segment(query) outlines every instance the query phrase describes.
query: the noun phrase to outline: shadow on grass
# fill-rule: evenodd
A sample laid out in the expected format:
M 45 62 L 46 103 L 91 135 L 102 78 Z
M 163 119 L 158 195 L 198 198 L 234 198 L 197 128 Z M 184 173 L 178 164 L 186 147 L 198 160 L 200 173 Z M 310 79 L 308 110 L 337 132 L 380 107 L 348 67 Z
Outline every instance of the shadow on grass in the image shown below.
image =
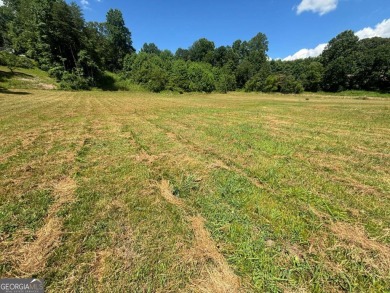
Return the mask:
M 35 77 L 33 75 L 27 74 L 20 72 L 15 71 L 13 72 L 8 72 L 0 70 L 0 79 L 11 79 L 13 77 L 18 77 L 31 78 Z
M 4 94 L 17 95 L 28 95 L 32 93 L 26 92 L 16 91 L 12 91 L 2 87 L 0 87 L 0 94 Z

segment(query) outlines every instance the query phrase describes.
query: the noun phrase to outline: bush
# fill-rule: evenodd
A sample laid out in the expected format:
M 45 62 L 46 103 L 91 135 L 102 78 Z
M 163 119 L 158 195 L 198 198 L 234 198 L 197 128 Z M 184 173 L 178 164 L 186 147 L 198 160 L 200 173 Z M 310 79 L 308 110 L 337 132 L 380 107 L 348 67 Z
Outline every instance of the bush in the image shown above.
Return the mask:
M 266 92 L 280 92 L 285 94 L 294 93 L 298 94 L 299 93 L 303 92 L 304 89 L 301 83 L 295 79 L 292 75 L 285 75 L 282 74 L 278 75 L 272 75 L 268 76 L 266 80 L 265 79 L 264 90 Z
M 17 67 L 29 69 L 31 69 L 35 67 L 37 65 L 35 61 L 25 56 L 18 56 L 17 61 Z
M 62 78 L 60 84 L 60 88 L 66 90 L 88 90 L 90 89 L 90 85 L 93 81 L 88 78 L 84 77 L 82 73 L 82 70 L 78 69 L 77 69 L 72 72 L 69 72 L 65 71 L 62 76 Z
M 168 77 L 165 71 L 156 66 L 154 67 L 153 67 L 149 74 L 149 79 L 147 83 L 145 85 L 147 89 L 153 92 L 159 92 L 164 90 L 166 85 L 168 81 Z
M 189 87 L 190 91 L 203 92 L 209 93 L 212 92 L 215 88 L 215 83 L 214 76 L 211 70 L 211 65 L 206 64 L 204 63 L 200 63 L 194 62 L 189 65 L 188 72 L 190 82 Z
M 264 91 L 267 92 L 276 92 L 280 91 L 280 87 L 279 76 L 275 75 L 271 75 L 266 78 L 264 86 Z
M 60 81 L 62 78 L 65 71 L 63 67 L 64 66 L 56 66 L 54 67 L 49 69 L 48 73 L 50 77 L 56 78 L 57 81 Z
M 245 91 L 264 91 L 266 83 L 267 78 L 269 75 L 269 69 L 267 66 L 263 66 L 257 73 L 246 82 L 245 87 Z
M 281 83 L 280 92 L 286 94 L 293 93 L 297 94 L 302 93 L 304 89 L 301 83 L 298 81 L 292 76 L 284 76 L 281 81 Z
M 0 65 L 9 67 L 11 71 L 16 67 L 25 68 L 30 69 L 35 67 L 36 65 L 35 61 L 32 60 L 23 55 L 19 56 L 16 55 L 12 53 L 6 51 L 2 51 L 1 53 L 0 51 Z
M 170 72 L 169 88 L 174 91 L 183 92 L 183 91 L 188 92 L 190 91 L 189 86 L 190 83 L 188 73 L 188 67 L 186 62 L 180 59 L 173 62 L 171 71 Z
M 245 83 L 245 91 L 249 92 L 254 91 L 263 91 L 265 86 L 265 80 L 261 75 L 257 74 Z
M 215 69 L 214 70 L 214 75 L 216 80 L 215 83 L 215 89 L 219 92 L 223 93 L 227 93 L 229 91 L 234 91 L 236 88 L 236 78 L 233 72 L 233 71 L 226 67 Z
M 15 68 L 16 66 L 17 68 L 18 58 L 15 54 L 3 51 L 2 53 L 1 51 L 1 61 L 2 65 L 7 66 L 11 72 L 13 72 Z

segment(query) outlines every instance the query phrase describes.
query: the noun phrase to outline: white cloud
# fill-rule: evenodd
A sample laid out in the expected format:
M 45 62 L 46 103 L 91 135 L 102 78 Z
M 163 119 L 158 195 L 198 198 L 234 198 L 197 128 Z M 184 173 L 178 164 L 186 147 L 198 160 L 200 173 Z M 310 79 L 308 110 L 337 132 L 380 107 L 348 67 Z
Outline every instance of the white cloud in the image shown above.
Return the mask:
M 0 0 L 0 6 L 3 6 L 4 5 L 2 0 Z
M 390 19 L 388 19 L 384 20 L 375 26 L 375 28 L 368 27 L 361 30 L 355 33 L 355 35 L 362 39 L 374 37 L 378 37 L 389 38 L 390 36 Z
M 302 0 L 302 2 L 298 5 L 297 10 L 297 14 L 301 14 L 301 13 L 306 11 L 310 11 L 314 13 L 318 13 L 321 15 L 323 15 L 331 11 L 336 9 L 338 4 L 338 0 Z
M 368 27 L 358 31 L 354 34 L 361 39 L 370 38 L 375 37 L 390 38 L 390 19 L 385 19 L 380 23 L 375 26 L 375 28 Z M 312 49 L 302 49 L 294 54 L 287 57 L 282 60 L 284 61 L 290 61 L 300 59 L 304 59 L 310 57 L 316 57 L 320 55 L 326 47 L 327 43 L 323 44 L 319 44 L 316 48 Z
M 287 57 L 282 60 L 284 61 L 290 61 L 299 59 L 303 59 L 311 57 L 316 57 L 320 55 L 326 47 L 327 43 L 323 44 L 321 44 L 316 47 L 317 48 L 311 49 L 302 49 L 297 52 L 294 54 Z
M 85 8 L 89 6 L 89 1 L 87 0 L 81 0 L 80 2 L 83 7 Z

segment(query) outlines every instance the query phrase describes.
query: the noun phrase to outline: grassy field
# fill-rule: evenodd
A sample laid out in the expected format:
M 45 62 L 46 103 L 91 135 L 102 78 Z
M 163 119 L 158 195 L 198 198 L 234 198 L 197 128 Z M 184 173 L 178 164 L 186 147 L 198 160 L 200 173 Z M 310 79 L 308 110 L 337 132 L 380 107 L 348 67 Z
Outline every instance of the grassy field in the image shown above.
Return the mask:
M 27 90 L 0 94 L 0 277 L 44 277 L 49 292 L 339 292 L 390 292 L 390 100 L 378 98 L 365 99 L 313 96 L 293 96 L 235 93 L 224 95 L 173 95 L 115 92 L 70 92 Z

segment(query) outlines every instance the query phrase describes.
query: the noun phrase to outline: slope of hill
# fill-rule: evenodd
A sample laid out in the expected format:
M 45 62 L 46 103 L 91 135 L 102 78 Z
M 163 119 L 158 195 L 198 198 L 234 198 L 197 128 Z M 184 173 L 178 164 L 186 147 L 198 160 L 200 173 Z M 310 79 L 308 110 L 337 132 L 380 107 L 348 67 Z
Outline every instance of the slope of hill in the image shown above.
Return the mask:
M 48 73 L 37 68 L 31 69 L 18 68 L 11 72 L 8 68 L 4 66 L 0 66 L 0 89 L 57 89 L 58 85 L 54 78 L 49 77 Z

